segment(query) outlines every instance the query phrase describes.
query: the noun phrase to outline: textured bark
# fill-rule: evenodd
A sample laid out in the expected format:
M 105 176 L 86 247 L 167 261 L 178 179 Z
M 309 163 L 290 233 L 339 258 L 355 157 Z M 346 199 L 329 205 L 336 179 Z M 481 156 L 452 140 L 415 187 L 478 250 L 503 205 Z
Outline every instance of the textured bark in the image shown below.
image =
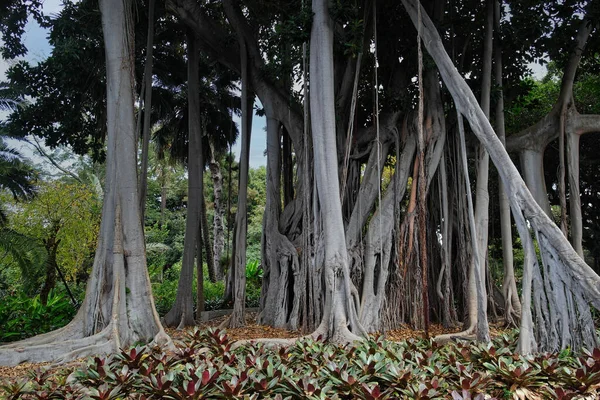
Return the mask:
M 144 113 L 142 139 L 142 147 L 140 173 L 138 185 L 140 208 L 140 217 L 143 225 L 144 223 L 147 187 L 149 147 L 151 125 L 152 93 L 152 83 L 153 53 L 154 31 L 155 17 L 154 19 L 155 0 L 149 0 L 148 29 L 146 51 L 146 58 L 144 72 Z
M 223 192 L 223 179 L 219 162 L 216 160 L 213 140 L 209 136 L 210 156 L 209 167 L 213 184 L 213 194 L 214 198 L 213 207 L 214 211 L 213 220 L 213 258 L 214 272 L 209 272 L 211 276 L 210 278 L 212 282 L 223 279 L 223 271 L 221 265 L 221 259 L 223 255 L 225 239 Z
M 188 153 L 188 195 L 186 225 L 182 264 L 175 302 L 171 309 L 164 317 L 165 325 L 180 329 L 187 326 L 195 325 L 193 307 L 193 291 L 192 287 L 195 257 L 199 231 L 202 195 L 202 172 L 203 168 L 202 161 L 202 133 L 200 116 L 199 77 L 199 55 L 194 35 L 190 33 L 188 37 L 188 106 L 189 110 L 188 129 L 189 134 Z
M 416 138 L 412 135 L 407 138 L 402 151 L 402 155 L 395 175 L 386 192 L 382 203 L 371 219 L 365 240 L 364 273 L 359 317 L 362 324 L 369 332 L 379 331 L 384 326 L 390 329 L 390 323 L 385 321 L 384 306 L 386 299 L 391 300 L 386 295 L 386 284 L 388 280 L 390 262 L 392 258 L 392 243 L 395 218 L 394 217 L 395 207 L 402 199 L 406 191 L 407 182 L 416 148 Z M 397 312 L 397 309 L 387 311 Z
M 590 347 L 597 345 L 598 339 L 594 332 L 588 304 L 592 304 L 596 308 L 600 307 L 600 278 L 577 254 L 558 228 L 541 209 L 535 201 L 482 111 L 467 84 L 454 67 L 431 20 L 425 14 L 424 19 L 424 42 L 430 54 L 438 66 L 443 79 L 456 104 L 458 111 L 467 118 L 473 131 L 489 153 L 497 168 L 509 195 L 509 201 L 518 226 L 525 226 L 529 223 L 536 236 L 542 257 L 543 265 L 549 272 L 545 277 L 565 285 L 568 300 L 576 307 L 580 317 L 579 321 L 569 320 L 571 337 L 566 337 L 563 331 L 558 334 L 563 344 L 567 343 L 574 348 L 579 348 L 583 345 Z M 555 301 L 560 300 L 553 292 L 536 290 L 534 286 L 540 284 L 540 279 L 533 279 L 534 287 L 534 298 L 541 296 L 542 300 L 533 306 L 544 308 L 549 305 L 543 302 L 543 297 L 548 298 L 554 296 Z M 539 350 L 546 351 L 557 350 L 548 345 L 546 332 L 541 331 L 538 323 L 533 327 L 541 337 Z M 417 2 L 410 0 L 402 0 L 415 25 L 417 22 Z M 528 314 L 532 305 L 524 295 L 522 317 Z M 523 244 L 531 240 L 531 236 L 520 227 Z M 522 352 L 535 351 L 530 347 L 520 347 Z M 522 335 L 526 334 L 528 326 L 522 323 Z M 540 275 L 540 271 L 534 268 L 532 276 Z M 537 311 L 536 319 L 544 318 Z
M 293 169 L 292 146 L 291 139 L 283 127 L 282 132 L 282 137 L 283 142 L 282 147 L 282 167 L 283 193 L 284 207 L 288 205 L 292 201 L 294 197 L 294 178 Z
M 335 116 L 333 78 L 333 23 L 329 16 L 328 4 L 327 0 L 316 0 L 311 3 L 314 16 L 311 31 L 310 54 L 311 87 L 317 90 L 310 90 L 311 124 L 313 136 L 315 175 L 320 213 L 323 225 L 323 233 L 322 237 L 324 249 L 323 272 L 325 283 L 325 304 L 321 323 L 313 334 L 326 338 L 334 342 L 346 343 L 360 338 L 366 332 L 359 321 L 355 304 L 352 299 L 350 275 L 348 265 L 339 189 L 337 157 L 330 156 L 337 153 L 335 138 Z
M 263 284 L 262 288 L 260 322 L 268 325 L 295 330 L 299 328 L 300 314 L 300 306 L 303 302 L 306 289 L 305 285 L 296 286 L 296 280 L 304 278 L 299 272 L 300 266 L 297 252 L 294 246 L 279 230 L 279 221 L 281 209 L 280 161 L 279 122 L 269 116 L 270 112 L 267 116 L 267 164 L 266 201 L 263 222 L 263 233 L 261 242 L 263 266 Z
M 107 155 L 106 188 L 97 250 L 84 301 L 73 321 L 65 327 L 49 333 L 0 347 L 0 365 L 14 365 L 23 362 L 66 361 L 94 354 L 107 354 L 141 341 L 164 345 L 170 342 L 162 327 L 155 309 L 146 264 L 143 230 L 139 216 L 135 155 L 136 145 L 133 92 L 133 23 L 130 2 L 119 0 L 101 0 L 100 6 L 106 52 L 107 78 Z

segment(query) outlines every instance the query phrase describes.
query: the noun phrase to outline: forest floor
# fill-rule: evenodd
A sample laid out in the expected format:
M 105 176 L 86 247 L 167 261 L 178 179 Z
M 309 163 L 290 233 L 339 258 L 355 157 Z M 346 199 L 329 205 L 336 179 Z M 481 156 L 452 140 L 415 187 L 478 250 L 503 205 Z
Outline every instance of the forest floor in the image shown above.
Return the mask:
M 302 332 L 285 330 L 257 324 L 256 321 L 257 313 L 246 313 L 246 326 L 241 328 L 229 329 L 226 332 L 232 341 L 241 340 L 249 340 L 261 338 L 294 338 L 302 335 Z M 52 364 L 49 363 L 24 363 L 14 367 L 6 367 L 0 366 L 0 381 L 8 379 L 11 380 L 27 377 L 29 373 L 38 369 L 42 369 Z M 424 338 L 424 331 L 413 330 L 407 327 L 400 329 L 385 332 L 386 339 L 394 341 L 400 341 L 415 338 Z M 67 373 L 77 368 L 85 365 L 85 359 L 80 359 L 54 367 L 62 373 Z M 194 330 L 196 328 L 192 327 L 185 330 L 179 330 L 168 328 L 167 333 L 176 341 L 185 342 L 187 332 Z M 459 328 L 451 330 L 445 329 L 440 325 L 434 324 L 430 327 L 429 334 L 431 338 L 441 334 L 459 332 Z M 217 328 L 228 316 L 223 316 L 198 325 L 199 329 L 212 328 Z M 503 329 L 497 326 L 490 326 L 492 336 L 494 336 L 504 333 Z

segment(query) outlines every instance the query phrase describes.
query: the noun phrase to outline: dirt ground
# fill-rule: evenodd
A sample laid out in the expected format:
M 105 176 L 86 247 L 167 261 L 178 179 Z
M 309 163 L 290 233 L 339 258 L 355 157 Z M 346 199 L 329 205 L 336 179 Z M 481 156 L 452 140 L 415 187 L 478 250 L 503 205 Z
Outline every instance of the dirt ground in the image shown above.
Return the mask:
M 291 338 L 301 336 L 303 332 L 273 328 L 268 326 L 258 325 L 256 322 L 256 313 L 247 313 L 246 318 L 247 325 L 243 328 L 229 329 L 227 331 L 232 340 L 267 338 Z M 9 379 L 9 380 L 27 377 L 30 372 L 40 368 L 46 368 L 51 365 L 47 363 L 30 364 L 32 363 L 24 363 L 14 367 L 4 367 L 0 366 L 0 380 Z M 424 338 L 424 332 L 413 330 L 407 327 L 402 329 L 394 330 L 385 332 L 385 337 L 390 340 L 399 341 L 414 338 Z M 69 363 L 54 367 L 62 373 L 68 374 L 74 369 L 85 364 L 85 359 L 79 359 Z M 440 325 L 432 325 L 429 330 L 430 338 L 445 333 L 457 332 L 457 329 L 451 330 L 446 330 Z M 175 340 L 182 341 L 185 337 L 185 330 L 167 329 L 167 333 Z M 227 317 L 223 316 L 212 320 L 199 325 L 200 328 L 217 327 Z

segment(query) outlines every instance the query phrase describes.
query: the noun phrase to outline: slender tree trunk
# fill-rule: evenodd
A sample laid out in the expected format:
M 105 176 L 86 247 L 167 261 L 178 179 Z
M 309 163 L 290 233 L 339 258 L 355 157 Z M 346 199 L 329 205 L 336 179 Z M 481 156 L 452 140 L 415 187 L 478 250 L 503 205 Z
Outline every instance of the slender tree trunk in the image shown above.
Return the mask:
M 168 182 L 169 180 L 168 175 L 169 171 L 165 161 L 163 160 L 161 163 L 160 175 L 161 189 L 161 201 L 160 208 L 159 227 L 162 228 L 165 222 L 165 216 L 166 212 L 167 198 Z
M 234 328 L 244 326 L 245 322 L 246 250 L 247 228 L 247 195 L 249 160 L 252 118 L 252 106 L 254 102 L 249 92 L 248 61 L 248 56 L 245 43 L 242 39 L 240 44 L 241 48 L 242 78 L 242 94 L 241 102 L 242 106 L 241 147 L 239 178 L 238 200 L 233 250 L 232 267 L 233 309 L 231 316 L 221 325 L 225 327 Z
M 222 259 L 223 255 L 225 240 L 224 212 L 223 201 L 223 179 L 219 162 L 216 160 L 213 139 L 209 136 L 210 158 L 209 167 L 213 184 L 214 207 L 213 226 L 213 265 L 215 269 L 214 274 L 215 281 L 223 279 Z
M 53 236 L 45 240 L 45 246 L 48 256 L 46 263 L 46 275 L 44 283 L 40 293 L 40 299 L 41 303 L 45 306 L 47 302 L 50 291 L 56 286 L 56 281 L 57 261 L 56 256 L 60 240 L 57 240 L 55 236 Z
M 155 0 L 149 0 L 148 29 L 146 51 L 146 59 L 144 73 L 145 86 L 144 113 L 142 141 L 142 155 L 139 181 L 138 185 L 140 208 L 140 218 L 144 226 L 147 186 L 148 164 L 151 123 L 152 97 L 152 80 L 154 29 L 154 19 Z
M 196 248 L 196 270 L 197 280 L 196 313 L 196 321 L 201 322 L 201 314 L 204 310 L 204 293 L 203 282 L 204 280 L 202 255 L 203 235 L 203 228 L 202 224 L 199 224 L 198 229 Z M 207 257 L 208 260 L 208 254 Z
M 520 316 L 521 305 L 518 296 L 514 269 L 511 216 L 508 198 L 503 182 L 499 182 L 499 199 L 502 246 L 503 272 L 504 274 L 503 285 L 505 320 L 508 325 L 517 326 Z M 502 50 L 499 36 L 494 42 L 495 74 L 495 79 L 496 85 L 499 89 L 495 112 L 496 126 L 496 132 L 504 147 L 505 145 L 505 133 L 503 93 L 502 89 L 503 85 Z M 501 1 L 495 0 L 495 31 L 500 33 Z
M 569 126 L 566 133 L 567 137 L 568 170 L 569 184 L 570 221 L 571 223 L 571 242 L 576 252 L 583 258 L 583 227 L 581 201 L 579 173 L 580 135 Z
M 214 260 L 210 238 L 207 215 L 206 210 L 206 202 L 204 192 L 204 167 L 203 158 L 201 154 L 202 159 L 201 176 L 201 188 L 200 195 L 201 193 L 200 210 L 201 234 L 202 243 L 204 246 L 204 251 L 206 255 L 206 259 L 207 267 L 209 275 L 209 280 L 214 283 L 217 280 L 216 275 L 216 265 L 214 264 Z
M 188 129 L 189 134 L 188 155 L 188 195 L 185 236 L 182 265 L 180 274 L 175 302 L 170 311 L 165 315 L 164 320 L 167 326 L 181 328 L 194 325 L 193 300 L 193 291 L 192 284 L 193 280 L 194 262 L 198 240 L 197 236 L 199 232 L 202 195 L 202 148 L 199 88 L 199 56 L 194 33 L 188 33 L 188 106 L 189 110 Z
M 22 362 L 65 361 L 97 354 L 108 354 L 142 341 L 162 345 L 170 343 L 169 337 L 165 334 L 155 310 L 146 263 L 143 229 L 140 218 L 137 185 L 136 160 L 136 144 L 133 91 L 133 20 L 130 0 L 101 0 L 100 5 L 105 46 L 107 73 L 107 147 L 105 195 L 97 250 L 84 301 L 73 321 L 65 327 L 46 334 L 0 347 L 0 365 L 14 365 Z

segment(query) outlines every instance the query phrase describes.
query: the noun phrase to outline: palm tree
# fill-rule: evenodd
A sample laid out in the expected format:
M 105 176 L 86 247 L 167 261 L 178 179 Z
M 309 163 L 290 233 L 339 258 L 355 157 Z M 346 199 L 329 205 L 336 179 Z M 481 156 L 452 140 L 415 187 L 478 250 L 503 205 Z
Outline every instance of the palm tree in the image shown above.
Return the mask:
M 0 203 L 0 262 L 9 255 L 21 269 L 24 277 L 38 276 L 35 271 L 44 265 L 47 257 L 46 251 L 39 242 L 8 227 L 8 218 L 4 207 Z M 9 146 L 6 142 L 6 136 L 2 134 L 3 128 L 0 124 L 0 189 L 9 191 L 15 200 L 26 200 L 32 198 L 35 193 L 35 187 L 34 183 L 37 177 L 37 172 L 31 164 L 27 162 L 19 151 Z M 17 107 L 20 101 L 18 94 L 5 83 L 0 83 L 0 111 L 9 111 Z

